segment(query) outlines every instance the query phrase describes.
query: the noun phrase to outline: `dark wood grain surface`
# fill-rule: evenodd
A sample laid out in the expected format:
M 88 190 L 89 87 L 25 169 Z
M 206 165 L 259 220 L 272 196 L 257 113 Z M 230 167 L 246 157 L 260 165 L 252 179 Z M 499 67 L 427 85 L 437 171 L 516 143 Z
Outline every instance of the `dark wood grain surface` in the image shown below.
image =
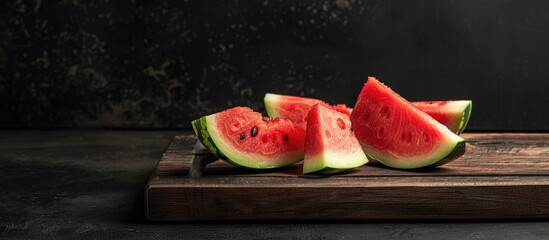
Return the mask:
M 343 223 L 339 221 L 280 221 L 270 222 L 258 221 L 230 222 L 224 221 L 190 222 L 165 222 L 153 224 L 145 219 L 143 196 L 147 181 L 173 136 L 180 134 L 191 134 L 191 131 L 98 131 L 94 130 L 80 131 L 0 131 L 0 194 L 0 239 L 231 239 L 383 239 L 390 240 L 413 239 L 431 240 L 438 239 L 478 239 L 545 240 L 549 234 L 549 221 L 420 221 L 400 221 L 396 222 L 378 221 L 355 221 Z
M 489 133 L 463 134 L 468 143 L 465 156 L 451 163 L 435 168 L 415 170 L 395 170 L 373 163 L 340 175 L 328 176 L 305 176 L 301 174 L 302 164 L 296 164 L 279 170 L 249 170 L 238 168 L 221 161 L 217 161 L 207 166 L 202 178 L 189 178 L 189 165 L 194 156 L 192 149 L 197 139 L 193 136 L 176 136 L 165 152 L 152 175 L 146 188 L 146 212 L 149 219 L 154 221 L 199 220 L 271 220 L 294 219 L 389 220 L 452 220 L 529 219 L 548 219 L 549 212 L 549 134 Z

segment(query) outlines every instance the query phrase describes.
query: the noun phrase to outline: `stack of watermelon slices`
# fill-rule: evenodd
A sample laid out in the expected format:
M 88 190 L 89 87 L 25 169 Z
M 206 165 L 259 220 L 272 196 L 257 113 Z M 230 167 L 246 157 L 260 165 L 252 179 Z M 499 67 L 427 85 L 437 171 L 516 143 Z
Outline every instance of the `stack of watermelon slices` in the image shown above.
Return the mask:
M 244 107 L 237 107 L 203 117 L 192 122 L 193 129 L 201 142 L 216 156 L 236 166 L 255 169 L 279 168 L 304 160 L 303 173 L 333 174 L 361 166 L 373 159 L 387 166 L 400 169 L 410 169 L 440 165 L 461 157 L 465 150 L 465 142 L 459 135 L 464 129 L 471 113 L 472 102 L 468 100 L 408 102 L 376 79 L 369 76 L 358 97 L 353 110 L 342 104 L 332 105 L 317 99 L 267 93 L 264 99 L 269 119 L 251 109 Z

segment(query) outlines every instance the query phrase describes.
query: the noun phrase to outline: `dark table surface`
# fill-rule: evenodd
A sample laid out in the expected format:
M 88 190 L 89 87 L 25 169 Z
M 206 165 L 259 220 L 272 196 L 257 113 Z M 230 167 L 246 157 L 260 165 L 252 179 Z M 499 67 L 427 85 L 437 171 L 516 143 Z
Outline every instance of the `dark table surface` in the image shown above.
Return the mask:
M 401 223 L 355 222 L 346 223 L 326 222 L 258 223 L 249 222 L 241 223 L 210 222 L 206 223 L 151 223 L 145 220 L 143 204 L 143 190 L 149 176 L 167 144 L 174 135 L 191 133 L 179 131 L 115 131 L 111 130 L 61 131 L 5 131 L 0 131 L 0 238 L 65 239 L 99 239 L 112 238 L 135 239 L 224 239 L 404 239 L 549 239 L 549 222 L 469 222 L 417 223 L 405 222 Z

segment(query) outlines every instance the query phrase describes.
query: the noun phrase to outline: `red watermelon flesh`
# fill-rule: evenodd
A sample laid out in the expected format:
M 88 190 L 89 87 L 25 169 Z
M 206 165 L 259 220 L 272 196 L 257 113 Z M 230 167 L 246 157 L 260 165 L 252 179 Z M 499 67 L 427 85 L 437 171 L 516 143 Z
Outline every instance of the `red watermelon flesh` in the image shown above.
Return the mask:
M 351 128 L 351 123 L 348 115 L 339 112 L 325 107 L 321 104 L 317 104 L 312 107 L 308 114 L 305 147 L 305 151 L 303 169 L 304 174 L 312 173 L 331 174 L 358 167 L 367 163 L 367 158 L 362 149 Z
M 411 102 L 413 105 L 429 115 L 439 122 L 443 124 L 453 132 L 459 135 L 464 129 L 468 122 L 471 113 L 472 101 L 468 100 L 455 100 L 451 101 L 421 101 Z
M 331 105 L 323 101 L 318 99 L 276 94 L 266 93 L 264 100 L 265 105 L 268 115 L 272 118 L 277 117 L 291 120 L 305 127 L 308 110 L 315 104 L 321 104 L 326 107 L 330 108 L 350 116 L 353 109 L 348 107 L 344 104 Z M 471 111 L 472 102 L 469 100 L 455 100 L 453 101 L 423 101 L 411 102 L 415 106 L 429 115 L 447 127 L 455 133 L 460 134 L 464 129 L 467 124 Z
M 367 155 L 390 167 L 408 169 L 442 164 L 450 161 L 462 155 L 465 149 L 465 143 L 463 139 L 455 134 L 431 117 L 417 108 L 373 77 L 369 77 L 361 91 L 356 102 L 351 118 L 352 125 L 356 136 Z
M 303 159 L 303 152 L 305 136 L 305 129 L 289 120 L 281 119 L 270 119 L 264 118 L 261 114 L 246 107 L 236 107 L 221 112 L 203 117 L 192 122 L 193 128 L 196 134 L 205 147 L 218 157 L 234 165 L 243 167 L 259 169 L 276 168 L 292 164 Z
M 337 111 L 348 115 L 350 117 L 352 110 L 343 104 L 331 105 L 323 101 L 318 99 L 276 94 L 268 93 L 264 96 L 264 101 L 266 108 L 268 116 L 272 118 L 279 118 L 288 119 L 302 126 L 306 125 L 307 114 L 313 105 L 319 104 L 323 105 L 323 106 Z

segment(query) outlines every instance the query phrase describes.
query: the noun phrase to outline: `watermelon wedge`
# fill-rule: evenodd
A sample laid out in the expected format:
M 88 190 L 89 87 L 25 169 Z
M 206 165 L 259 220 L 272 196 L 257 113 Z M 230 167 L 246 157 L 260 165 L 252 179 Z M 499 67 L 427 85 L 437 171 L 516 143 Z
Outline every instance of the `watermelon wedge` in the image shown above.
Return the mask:
M 472 106 L 472 100 L 455 100 L 453 101 L 423 101 L 411 102 L 413 105 L 429 115 L 439 122 L 443 124 L 453 132 L 457 134 L 462 133 L 466 126 L 469 120 L 471 112 Z
M 353 109 L 348 107 L 344 104 L 332 105 L 318 99 L 276 94 L 267 93 L 264 98 L 264 102 L 268 116 L 272 118 L 279 117 L 279 118 L 288 119 L 305 126 L 307 113 L 310 108 L 316 104 L 322 104 L 350 116 Z M 468 100 L 451 100 L 449 101 L 426 101 L 410 102 L 416 107 L 425 112 L 447 127 L 456 134 L 460 134 L 465 128 L 468 122 L 471 113 L 472 101 Z
M 277 94 L 267 93 L 264 98 L 264 103 L 266 108 L 267 114 L 270 118 L 279 118 L 288 119 L 294 122 L 306 127 L 307 121 L 306 122 L 307 114 L 312 107 L 317 104 L 320 104 L 326 107 L 337 111 L 345 114 L 349 116 L 351 115 L 352 109 L 343 104 L 331 105 L 323 101 L 318 99 L 301 97 L 286 95 L 281 95 Z
M 336 173 L 361 166 L 367 163 L 368 160 L 362 149 L 351 128 L 351 122 L 347 115 L 323 106 L 322 104 L 315 104 L 308 113 L 303 170 L 304 174 L 312 173 L 325 174 L 331 174 Z
M 289 120 L 279 119 L 267 119 L 263 117 L 261 113 L 255 112 L 251 109 L 246 107 L 236 107 L 218 113 L 202 117 L 192 122 L 193 129 L 198 138 L 207 149 L 216 156 L 236 166 L 257 169 L 264 169 L 277 168 L 292 164 L 303 159 L 304 153 L 305 129 Z
M 417 108 L 373 77 L 369 77 L 359 95 L 351 116 L 352 126 L 356 136 L 366 154 L 370 157 L 390 167 L 404 169 L 409 169 L 440 165 L 460 157 L 465 152 L 465 141 L 431 117 Z

